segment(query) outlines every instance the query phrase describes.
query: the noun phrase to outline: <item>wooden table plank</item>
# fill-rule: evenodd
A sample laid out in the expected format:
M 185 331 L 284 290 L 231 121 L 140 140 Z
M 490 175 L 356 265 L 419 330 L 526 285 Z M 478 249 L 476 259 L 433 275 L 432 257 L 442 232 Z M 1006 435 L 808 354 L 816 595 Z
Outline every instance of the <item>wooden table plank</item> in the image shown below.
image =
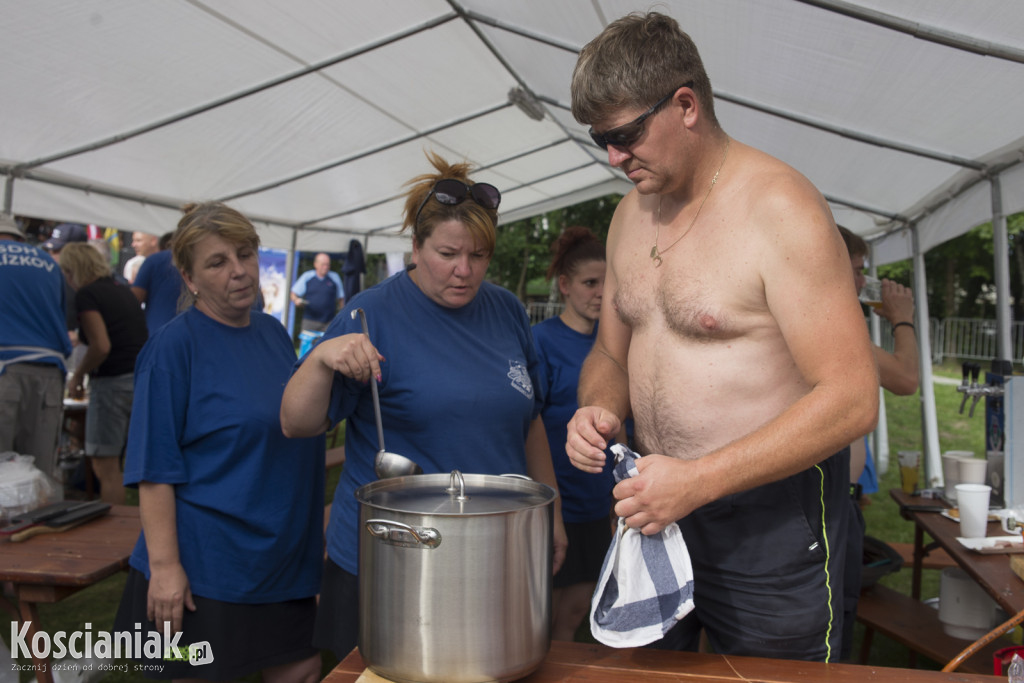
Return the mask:
M 25 585 L 68 586 L 85 587 L 126 568 L 129 555 L 141 530 L 138 508 L 130 506 L 114 506 L 108 514 L 65 532 L 39 535 L 20 543 L 14 543 L 5 537 L 0 541 L 0 580 Z
M 640 648 L 614 649 L 599 645 L 555 641 L 541 667 L 517 683 L 620 683 L 624 681 L 673 681 L 677 683 L 736 683 L 742 681 L 757 681 L 761 683 L 821 683 L 825 681 L 841 683 L 992 683 L 1005 680 L 1001 677 L 903 669 L 896 669 L 840 664 L 832 664 L 653 650 Z M 323 683 L 355 683 L 366 668 L 358 650 L 354 650 L 328 674 Z

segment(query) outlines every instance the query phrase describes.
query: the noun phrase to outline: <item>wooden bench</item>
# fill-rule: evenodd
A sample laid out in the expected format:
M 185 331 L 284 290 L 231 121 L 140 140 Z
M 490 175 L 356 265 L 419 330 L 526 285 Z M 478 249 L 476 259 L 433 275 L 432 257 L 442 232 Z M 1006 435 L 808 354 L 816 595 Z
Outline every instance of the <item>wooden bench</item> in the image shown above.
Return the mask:
M 950 567 L 957 566 L 955 561 L 942 547 L 935 547 L 929 550 L 926 546 L 925 551 L 926 553 L 922 560 L 922 569 L 934 569 L 941 570 Z M 902 558 L 904 567 L 912 567 L 914 558 L 914 547 L 913 543 L 888 543 L 888 545 L 898 552 Z
M 861 663 L 867 662 L 875 630 L 910 649 L 912 653 L 919 653 L 943 666 L 974 642 L 952 637 L 945 632 L 939 619 L 938 610 L 926 604 L 880 584 L 876 584 L 861 594 L 857 609 L 857 619 L 866 627 L 860 655 Z M 993 655 L 995 651 L 1013 644 L 1008 638 L 1001 636 L 961 663 L 957 670 L 969 673 L 993 674 Z M 916 657 L 911 656 L 910 665 L 914 666 Z

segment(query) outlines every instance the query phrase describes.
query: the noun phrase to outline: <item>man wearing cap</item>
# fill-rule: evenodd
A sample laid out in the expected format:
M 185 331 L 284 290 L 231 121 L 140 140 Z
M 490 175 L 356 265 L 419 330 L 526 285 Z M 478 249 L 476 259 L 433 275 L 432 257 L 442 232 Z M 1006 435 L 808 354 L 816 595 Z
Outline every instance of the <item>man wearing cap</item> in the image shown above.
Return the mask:
M 0 213 L 0 290 L 5 293 L 0 299 L 0 452 L 14 451 L 20 454 L 35 456 L 35 466 L 48 475 L 55 476 L 56 453 L 63 407 L 65 359 L 72 351 L 65 320 L 65 280 L 57 263 L 44 251 L 36 246 L 24 244 L 24 231 L 10 215 Z
M 59 252 L 69 242 L 88 242 L 88 233 L 85 225 L 73 223 L 61 223 L 54 228 L 50 238 L 43 244 L 43 248 L 50 252 L 54 257 L 59 264 Z

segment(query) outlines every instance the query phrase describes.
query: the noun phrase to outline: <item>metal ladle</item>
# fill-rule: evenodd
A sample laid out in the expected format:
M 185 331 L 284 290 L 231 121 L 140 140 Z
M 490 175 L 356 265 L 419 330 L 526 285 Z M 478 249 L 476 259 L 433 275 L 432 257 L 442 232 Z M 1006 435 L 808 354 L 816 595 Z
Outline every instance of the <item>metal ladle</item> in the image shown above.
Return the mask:
M 376 378 L 371 377 L 370 381 L 379 447 L 375 460 L 374 467 L 377 477 L 381 479 L 418 474 L 422 474 L 422 469 L 418 464 L 404 456 L 394 453 L 385 451 L 381 413 Z M 368 339 L 370 338 L 365 314 L 362 308 L 357 308 L 351 312 L 351 318 L 359 316 L 364 334 Z

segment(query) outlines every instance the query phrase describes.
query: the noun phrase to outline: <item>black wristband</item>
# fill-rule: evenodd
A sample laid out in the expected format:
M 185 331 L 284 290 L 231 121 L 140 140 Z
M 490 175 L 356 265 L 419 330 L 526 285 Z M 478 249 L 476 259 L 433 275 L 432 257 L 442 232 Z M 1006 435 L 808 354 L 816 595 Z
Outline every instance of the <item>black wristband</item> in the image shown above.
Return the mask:
M 916 332 L 916 329 L 913 323 L 904 321 L 902 322 L 898 322 L 892 326 L 893 333 L 898 328 L 902 326 L 907 326 Z

